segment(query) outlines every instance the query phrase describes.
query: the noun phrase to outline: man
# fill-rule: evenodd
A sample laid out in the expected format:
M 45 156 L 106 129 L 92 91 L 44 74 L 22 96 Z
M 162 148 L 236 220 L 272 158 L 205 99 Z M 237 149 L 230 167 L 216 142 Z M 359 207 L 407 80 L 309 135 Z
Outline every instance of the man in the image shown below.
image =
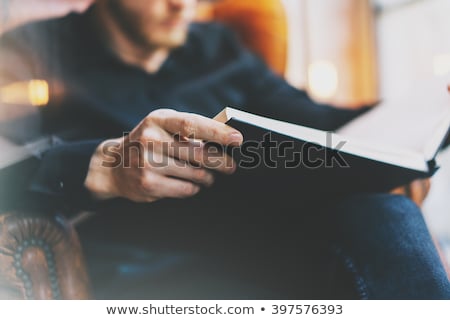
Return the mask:
M 64 93 L 60 101 L 44 111 L 43 120 L 47 130 L 57 130 L 67 126 L 82 128 L 82 137 L 56 147 L 46 153 L 29 186 L 32 195 L 56 208 L 95 209 L 100 213 L 80 229 L 97 295 L 103 298 L 294 298 L 450 298 L 449 284 L 418 207 L 404 197 L 385 194 L 358 195 L 342 199 L 329 198 L 324 202 L 321 197 L 295 193 L 296 186 L 258 186 L 249 181 L 239 184 L 228 176 L 238 169 L 226 153 L 216 153 L 212 165 L 204 140 L 225 146 L 238 146 L 243 142 L 242 134 L 234 129 L 210 119 L 226 105 L 236 105 L 255 113 L 326 130 L 333 130 L 363 112 L 339 109 L 313 102 L 304 91 L 297 90 L 275 75 L 258 59 L 242 47 L 228 30 L 216 24 L 192 25 L 196 4 L 196 0 L 99 0 L 85 14 L 32 24 L 6 34 L 1 39 L 2 57 L 1 74 L 12 80 L 43 78 L 61 87 Z M 123 164 L 111 166 L 111 150 L 123 156 Z M 162 167 L 155 165 L 159 160 L 168 164 Z M 163 148 L 167 144 L 176 148 Z M 143 148 L 136 148 L 137 141 Z

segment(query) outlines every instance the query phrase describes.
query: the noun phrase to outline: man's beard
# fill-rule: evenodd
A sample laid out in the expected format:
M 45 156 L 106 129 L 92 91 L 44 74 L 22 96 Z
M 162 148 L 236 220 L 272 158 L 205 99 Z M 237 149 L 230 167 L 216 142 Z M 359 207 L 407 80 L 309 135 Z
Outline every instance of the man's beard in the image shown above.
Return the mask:
M 127 13 L 127 10 L 122 7 L 119 1 L 108 1 L 108 6 L 111 14 L 122 30 L 126 33 L 127 37 L 135 43 L 143 48 L 151 49 L 158 48 L 162 48 L 173 49 L 181 46 L 185 43 L 187 36 L 187 31 L 174 39 L 168 37 L 152 38 L 148 32 L 146 32 L 146 26 L 141 21 L 140 17 Z

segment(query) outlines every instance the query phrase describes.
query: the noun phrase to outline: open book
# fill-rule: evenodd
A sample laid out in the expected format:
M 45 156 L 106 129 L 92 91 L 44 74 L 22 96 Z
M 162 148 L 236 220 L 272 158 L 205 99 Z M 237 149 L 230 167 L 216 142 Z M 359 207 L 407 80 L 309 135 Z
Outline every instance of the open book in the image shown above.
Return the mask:
M 315 187 L 322 191 L 330 190 L 351 191 L 388 191 L 395 187 L 406 184 L 415 179 L 429 177 L 437 170 L 435 157 L 447 135 L 450 127 L 450 95 L 441 89 L 443 94 L 438 94 L 432 99 L 417 100 L 407 104 L 398 103 L 394 100 L 376 107 L 351 121 L 335 132 L 328 132 L 276 120 L 252 114 L 229 107 L 225 109 L 214 118 L 219 121 L 226 123 L 242 132 L 244 136 L 244 143 L 236 156 L 240 166 L 246 168 L 257 167 L 260 171 L 263 167 L 278 168 L 276 175 L 297 179 L 300 184 L 307 184 L 310 189 Z M 266 170 L 261 173 L 267 176 L 272 175 Z M 267 146 L 271 146 L 271 152 L 267 153 Z

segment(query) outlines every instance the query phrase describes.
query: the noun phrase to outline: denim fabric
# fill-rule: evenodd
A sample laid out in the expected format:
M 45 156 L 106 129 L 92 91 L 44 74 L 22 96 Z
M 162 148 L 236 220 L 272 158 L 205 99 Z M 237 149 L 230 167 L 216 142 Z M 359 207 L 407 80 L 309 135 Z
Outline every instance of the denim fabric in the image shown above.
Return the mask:
M 341 202 L 336 209 L 336 221 L 339 232 L 339 237 L 335 246 L 337 252 L 353 275 L 358 292 L 361 298 L 375 299 L 450 299 L 450 284 L 426 225 L 420 209 L 411 201 L 407 198 L 402 196 L 381 194 L 363 195 L 350 197 Z
M 96 296 L 103 299 L 364 299 L 446 299 L 450 297 L 449 283 L 419 209 L 406 197 L 383 194 L 368 194 L 348 197 L 340 200 L 311 198 L 307 200 L 293 199 L 289 201 L 260 196 L 259 206 L 250 200 L 245 203 L 208 201 L 203 198 L 179 201 L 163 201 L 147 206 L 117 206 L 97 215 L 93 220 L 80 227 L 81 238 L 85 249 Z

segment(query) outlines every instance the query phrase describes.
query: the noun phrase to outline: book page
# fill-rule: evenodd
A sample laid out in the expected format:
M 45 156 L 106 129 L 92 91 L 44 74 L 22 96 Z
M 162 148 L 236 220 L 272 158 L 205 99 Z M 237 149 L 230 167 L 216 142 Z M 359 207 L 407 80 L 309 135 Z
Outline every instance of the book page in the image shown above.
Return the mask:
M 256 115 L 232 108 L 227 107 L 213 119 L 229 124 L 229 120 L 236 120 L 249 126 L 248 130 L 251 131 L 253 127 L 258 127 L 264 130 L 281 134 L 299 140 L 309 142 L 328 148 L 333 148 L 334 145 L 339 145 L 339 151 L 382 162 L 395 165 L 420 171 L 427 172 L 428 168 L 423 156 L 419 153 L 410 150 L 397 148 L 390 145 L 379 145 L 356 138 L 350 138 L 334 133 L 330 134 L 329 132 L 293 124 Z M 340 145 L 342 141 L 344 144 Z M 244 134 L 244 140 L 246 135 Z
M 431 159 L 434 155 L 450 125 L 450 95 L 442 81 L 432 81 L 412 90 L 408 96 L 387 99 L 372 110 L 353 120 L 338 130 L 337 133 L 346 137 L 380 145 L 387 145 L 418 152 Z

